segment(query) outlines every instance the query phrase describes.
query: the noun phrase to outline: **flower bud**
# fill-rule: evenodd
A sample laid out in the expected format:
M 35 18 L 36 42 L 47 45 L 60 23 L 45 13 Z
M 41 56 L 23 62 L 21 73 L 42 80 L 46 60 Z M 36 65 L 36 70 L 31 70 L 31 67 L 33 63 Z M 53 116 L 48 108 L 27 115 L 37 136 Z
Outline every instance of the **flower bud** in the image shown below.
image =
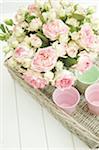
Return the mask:
M 37 31 L 39 28 L 40 30 L 40 28 L 42 25 L 42 23 L 40 19 L 39 18 L 35 18 L 37 19 L 33 19 L 30 23 L 29 26 L 29 30 L 32 31 Z
M 19 22 L 19 23 L 24 21 L 25 19 L 26 9 L 25 8 L 23 9 L 19 9 L 15 17 L 16 21 Z
M 5 46 L 3 47 L 3 51 L 4 53 L 8 53 L 11 49 L 8 44 L 7 46 Z
M 79 33 L 77 32 L 72 32 L 71 35 L 72 40 L 76 40 L 75 41 L 79 39 Z
M 44 73 L 44 78 L 47 80 L 52 81 L 53 77 L 54 77 L 54 73 L 50 71 L 46 71 L 48 72 Z
M 59 41 L 59 42 L 65 44 L 69 41 L 69 37 L 68 34 L 62 34 L 61 36 L 60 34 Z
M 92 14 L 96 12 L 95 11 L 96 8 L 92 6 L 91 6 L 87 8 L 87 12 L 88 14 Z
M 63 65 L 62 61 L 58 61 L 56 64 L 56 69 L 57 71 L 61 71 L 63 69 Z
M 66 20 L 66 24 L 76 27 L 79 26 L 79 22 L 74 18 L 69 18 Z

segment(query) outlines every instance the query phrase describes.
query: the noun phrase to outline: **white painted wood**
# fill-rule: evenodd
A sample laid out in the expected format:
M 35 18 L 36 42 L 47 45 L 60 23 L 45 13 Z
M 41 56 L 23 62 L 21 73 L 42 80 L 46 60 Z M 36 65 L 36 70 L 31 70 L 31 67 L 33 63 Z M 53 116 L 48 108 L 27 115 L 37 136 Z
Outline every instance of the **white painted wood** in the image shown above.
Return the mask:
M 14 83 L 12 78 L 5 67 L 4 67 L 3 63 L 3 59 L 4 57 L 2 52 L 2 48 L 4 45 L 3 43 L 2 45 L 0 41 L 0 150 L 12 150 L 10 149 L 16 150 L 20 150 L 19 137 L 19 132 L 17 120 L 16 108 L 15 93 L 14 87 Z M 2 7 L 1 2 L 0 5 L 0 23 L 3 17 L 3 13 L 1 13 L 3 8 Z
M 1 95 L 0 99 L 1 103 L 1 128 L 0 129 L 1 133 L 0 131 L 1 142 L 1 146 L 2 150 L 7 148 L 15 150 L 20 148 L 19 141 L 19 134 L 17 120 L 16 110 L 15 95 L 14 86 L 13 81 L 11 77 L 3 65 L 3 68 L 1 74 L 2 75 L 1 78 L 2 81 L 0 82 L 1 84 Z
M 33 150 L 41 150 L 39 149 L 45 150 L 47 149 L 46 140 L 44 129 L 43 123 L 41 110 L 41 106 L 29 95 L 16 83 L 16 86 L 17 108 L 19 120 L 20 132 L 21 139 L 20 137 L 22 150 L 27 149 L 25 148 L 29 149 L 31 148 Z
M 71 133 L 66 129 L 55 119 L 50 115 L 52 114 L 50 114 L 44 109 L 43 108 L 44 121 L 45 119 L 44 124 L 45 122 L 46 133 L 48 140 L 48 144 L 49 150 L 67 150 L 69 149 L 74 150 L 73 147 L 73 143 L 71 135 Z
M 73 139 L 75 150 L 90 150 L 88 146 L 76 136 L 74 135 L 73 134 Z

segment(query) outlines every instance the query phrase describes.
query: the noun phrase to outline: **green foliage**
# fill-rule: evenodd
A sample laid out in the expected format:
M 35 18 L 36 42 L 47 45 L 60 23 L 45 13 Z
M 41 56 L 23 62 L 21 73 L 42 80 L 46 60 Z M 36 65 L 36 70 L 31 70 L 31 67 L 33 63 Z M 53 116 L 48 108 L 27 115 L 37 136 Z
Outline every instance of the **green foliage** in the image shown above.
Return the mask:
M 6 33 L 6 30 L 3 24 L 0 24 L 0 28 L 2 32 Z
M 0 24 L 0 31 L 1 29 L 0 36 L 0 40 L 3 41 L 7 41 L 11 35 L 11 32 L 6 25 L 2 24 Z
M 25 21 L 29 23 L 35 18 L 37 17 L 33 16 L 32 16 L 27 12 L 25 15 Z
M 85 16 L 81 14 L 74 13 L 73 12 L 72 17 L 78 20 L 79 21 L 84 20 Z
M 14 24 L 12 19 L 7 19 L 6 21 L 5 19 L 5 24 L 10 26 L 14 26 L 12 25 Z
M 70 58 L 72 57 L 62 58 L 62 57 L 58 60 L 61 60 L 64 64 L 64 66 L 68 68 L 76 64 L 77 62 L 77 58 Z
M 7 41 L 9 39 L 10 35 L 6 33 L 2 33 L 1 35 L 0 33 L 0 40 L 3 41 Z
M 49 46 L 49 41 L 42 32 L 43 31 L 38 31 L 36 34 L 42 41 L 43 42 L 42 47 L 44 47 Z

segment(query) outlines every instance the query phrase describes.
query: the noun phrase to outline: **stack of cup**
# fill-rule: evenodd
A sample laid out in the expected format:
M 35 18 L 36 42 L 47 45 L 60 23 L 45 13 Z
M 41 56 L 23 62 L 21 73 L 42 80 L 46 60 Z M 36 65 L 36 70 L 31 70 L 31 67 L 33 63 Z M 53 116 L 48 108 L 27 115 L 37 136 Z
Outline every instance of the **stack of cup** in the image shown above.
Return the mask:
M 99 115 L 99 83 L 96 83 L 88 87 L 86 91 L 85 92 L 85 97 L 88 104 L 89 109 L 93 114 L 98 115 Z
M 73 87 L 71 87 L 71 88 L 63 90 L 57 89 L 54 91 L 53 96 L 53 100 L 57 106 L 59 106 L 61 108 L 66 112 L 70 114 L 75 111 L 76 107 L 78 104 L 80 100 L 80 95 L 77 89 Z

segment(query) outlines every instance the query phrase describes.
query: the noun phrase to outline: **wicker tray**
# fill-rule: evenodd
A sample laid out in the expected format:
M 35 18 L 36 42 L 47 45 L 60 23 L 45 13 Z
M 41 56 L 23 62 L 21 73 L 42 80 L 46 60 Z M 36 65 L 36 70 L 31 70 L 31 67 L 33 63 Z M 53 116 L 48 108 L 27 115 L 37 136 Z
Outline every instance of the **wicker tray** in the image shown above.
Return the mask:
M 14 79 L 18 81 L 21 86 L 23 87 L 26 92 L 30 93 L 33 98 L 34 96 L 36 100 L 50 112 L 51 112 L 54 117 L 62 123 L 64 127 L 68 128 L 69 130 L 75 134 L 82 140 L 91 148 L 99 148 L 99 117 L 96 116 L 91 114 L 88 109 L 87 105 L 83 98 L 79 104 L 76 111 L 70 115 L 67 114 L 53 103 L 52 98 L 52 93 L 54 89 L 54 88 L 50 86 L 43 90 L 38 90 L 34 89 L 27 84 L 22 78 L 22 74 L 18 72 L 9 65 L 10 58 L 5 61 L 5 64 L 8 69 L 8 70 Z

